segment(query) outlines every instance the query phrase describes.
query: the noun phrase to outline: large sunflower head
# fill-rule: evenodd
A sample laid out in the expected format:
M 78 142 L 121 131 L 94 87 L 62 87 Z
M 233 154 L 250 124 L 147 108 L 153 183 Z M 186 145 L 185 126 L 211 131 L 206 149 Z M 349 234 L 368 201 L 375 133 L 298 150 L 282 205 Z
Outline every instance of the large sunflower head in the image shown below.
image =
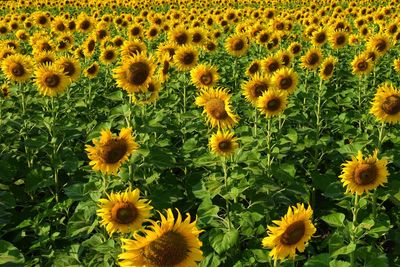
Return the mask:
M 282 260 L 289 256 L 294 259 L 296 251 L 303 252 L 307 243 L 316 231 L 316 229 L 311 221 L 313 212 L 310 206 L 305 210 L 304 204 L 298 204 L 296 206 L 289 207 L 286 215 L 281 220 L 273 221 L 277 226 L 268 226 L 268 236 L 262 240 L 262 244 L 264 247 L 272 249 L 269 254 L 272 258 Z
M 21 83 L 26 81 L 29 79 L 33 72 L 33 66 L 32 59 L 29 57 L 25 55 L 18 54 L 14 54 L 7 57 L 2 61 L 1 67 L 3 72 L 7 79 Z
M 237 34 L 231 36 L 227 38 L 225 44 L 225 48 L 228 53 L 233 56 L 238 57 L 242 56 L 247 53 L 249 46 L 248 40 L 246 36 L 242 34 Z
M 101 217 L 100 224 L 104 226 L 109 234 L 111 235 L 115 232 L 127 233 L 139 230 L 142 226 L 143 222 L 151 216 L 151 207 L 146 199 L 141 199 L 139 189 L 132 190 L 130 187 L 123 192 L 107 194 L 107 198 L 99 199 L 99 208 L 97 211 L 97 215 Z
M 195 68 L 191 70 L 191 78 L 192 82 L 197 88 L 202 89 L 214 87 L 217 82 L 219 77 L 218 75 L 217 68 L 213 66 L 201 64 L 201 65 L 196 66 Z
M 382 34 L 377 34 L 371 37 L 368 42 L 367 47 L 369 47 L 376 51 L 380 56 L 386 53 L 390 48 L 392 44 L 391 43 L 390 37 L 386 34 L 384 33 L 380 33 Z
M 127 57 L 122 60 L 123 64 L 115 69 L 114 70 L 114 77 L 119 87 L 125 90 L 129 93 L 137 92 L 141 91 L 145 91 L 152 76 L 154 72 L 155 67 L 152 59 L 147 57 L 145 53 L 136 54 L 131 57 Z
M 70 83 L 70 79 L 66 76 L 62 69 L 58 68 L 58 66 L 54 65 L 42 65 L 38 66 L 35 72 L 35 82 L 38 87 L 39 93 L 43 95 L 50 96 L 55 96 L 65 91 L 68 87 Z
M 118 256 L 120 260 L 119 265 L 123 267 L 140 266 L 154 267 L 165 266 L 183 267 L 186 266 L 197 266 L 196 262 L 201 261 L 203 257 L 200 248 L 202 244 L 198 237 L 201 232 L 196 226 L 196 220 L 192 222 L 189 213 L 184 221 L 179 211 L 176 220 L 171 209 L 168 209 L 166 217 L 161 214 L 161 221 L 157 222 L 152 222 L 152 226 L 149 229 L 141 230 L 141 233 L 133 233 L 133 239 L 122 239 L 122 246 L 123 252 Z
M 293 69 L 285 67 L 284 67 L 275 72 L 273 76 L 272 77 L 272 83 L 274 87 L 274 88 L 279 90 L 284 91 L 289 94 L 294 92 L 297 86 L 298 82 L 298 77 L 296 73 Z
M 316 69 L 320 64 L 322 60 L 322 51 L 318 48 L 312 48 L 308 50 L 305 55 L 301 57 L 301 65 L 302 67 L 307 69 L 312 70 Z
M 81 67 L 79 61 L 71 57 L 66 57 L 64 56 L 57 59 L 56 64 L 60 69 L 62 69 L 66 76 L 67 76 L 72 80 L 70 81 L 75 81 L 80 77 L 81 71 Z
M 256 105 L 259 97 L 266 91 L 267 91 L 272 87 L 271 82 L 269 76 L 262 76 L 258 74 L 256 74 L 248 81 L 243 84 L 242 87 L 242 91 L 247 101 L 248 101 L 254 105 Z
M 332 77 L 334 72 L 334 68 L 337 63 L 337 59 L 335 57 L 331 56 L 328 56 L 323 62 L 320 69 L 320 76 L 323 80 L 327 80 L 331 78 Z
M 359 76 L 362 75 L 366 75 L 370 73 L 373 67 L 373 62 L 367 57 L 369 56 L 365 54 L 361 54 L 357 56 L 356 56 L 352 62 L 351 63 L 352 67 L 352 71 L 355 75 Z
M 235 137 L 233 132 L 225 131 L 218 131 L 217 133 L 213 134 L 211 138 L 210 137 L 209 146 L 210 148 L 213 153 L 219 156 L 227 157 L 235 153 L 235 152 L 238 147 L 238 145 L 237 138 Z
M 389 162 L 385 159 L 377 159 L 378 150 L 375 150 L 372 156 L 370 156 L 364 159 L 361 151 L 359 151 L 357 157 L 352 157 L 352 160 L 342 164 L 343 168 L 342 173 L 339 177 L 346 188 L 346 192 L 355 193 L 361 195 L 365 192 L 372 190 L 383 184 L 387 182 L 387 177 L 389 174 L 386 166 Z
M 400 122 L 400 90 L 396 89 L 393 85 L 388 83 L 383 83 L 378 89 L 375 95 L 370 112 L 372 114 L 380 121 L 389 123 L 394 124 Z
M 198 59 L 198 53 L 197 49 L 193 46 L 188 46 L 184 45 L 186 46 L 181 46 L 176 50 L 176 54 L 174 56 L 173 62 L 177 69 L 181 71 L 186 71 L 190 70 L 195 66 L 197 65 Z
M 116 174 L 123 163 L 127 161 L 129 157 L 134 151 L 138 149 L 138 144 L 134 140 L 131 128 L 122 128 L 120 131 L 119 136 L 113 136 L 110 130 L 102 130 L 100 140 L 92 139 L 94 146 L 86 145 L 86 150 L 88 154 L 88 158 L 91 160 L 89 164 L 92 166 L 93 170 L 98 171 L 105 173 L 109 173 Z
M 286 92 L 272 89 L 265 92 L 264 92 L 262 96 L 258 98 L 257 105 L 257 106 L 261 112 L 262 113 L 268 118 L 269 118 L 282 114 L 285 109 L 286 109 L 288 100 L 287 99 L 288 96 Z
M 226 90 L 222 88 L 216 88 L 218 89 L 211 88 L 205 89 L 207 90 L 202 90 L 200 94 L 196 99 L 196 105 L 204 107 L 203 113 L 207 115 L 207 120 L 211 125 L 212 127 L 225 128 L 232 128 L 238 121 L 238 116 L 232 113 L 229 101 L 230 100 L 230 96 Z

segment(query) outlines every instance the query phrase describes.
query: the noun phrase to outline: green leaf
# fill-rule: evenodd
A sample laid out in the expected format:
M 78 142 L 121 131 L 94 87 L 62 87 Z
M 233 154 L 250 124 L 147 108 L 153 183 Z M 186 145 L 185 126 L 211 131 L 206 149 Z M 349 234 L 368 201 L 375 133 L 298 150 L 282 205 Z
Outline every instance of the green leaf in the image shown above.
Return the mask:
M 330 259 L 330 257 L 328 253 L 324 253 L 311 257 L 304 265 L 304 267 L 329 267 Z
M 225 252 L 231 248 L 237 243 L 239 235 L 239 233 L 237 229 L 230 229 L 225 232 L 221 232 L 215 235 L 210 235 L 210 243 L 214 250 L 219 254 L 221 254 Z
M 296 144 L 298 139 L 297 131 L 291 128 L 287 131 L 289 132 L 285 135 L 295 144 Z
M 18 264 L 15 266 L 24 266 L 22 265 L 25 261 L 24 257 L 21 253 L 13 244 L 9 242 L 4 240 L 0 240 L 0 265 L 7 264 L 11 267 L 11 264 Z
M 352 265 L 348 262 L 338 260 L 334 260 L 329 263 L 329 267 L 349 267 Z
M 344 226 L 343 221 L 344 223 L 345 215 L 342 213 L 332 213 L 334 214 L 330 214 L 322 217 L 320 218 L 331 226 L 336 227 L 340 227 Z
M 339 255 L 346 255 L 352 253 L 356 248 L 356 244 L 352 243 L 350 243 L 350 244 L 344 247 L 338 249 L 332 253 L 331 252 L 331 257 L 335 257 Z

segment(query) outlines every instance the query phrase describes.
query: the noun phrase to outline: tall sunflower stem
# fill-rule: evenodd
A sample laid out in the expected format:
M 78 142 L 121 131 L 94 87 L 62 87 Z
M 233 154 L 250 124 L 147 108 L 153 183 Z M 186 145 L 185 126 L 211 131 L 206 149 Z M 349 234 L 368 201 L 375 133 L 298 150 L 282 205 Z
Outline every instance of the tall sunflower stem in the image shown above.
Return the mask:
M 307 89 L 308 81 L 309 72 L 310 71 L 306 70 L 304 81 L 304 90 L 306 91 L 304 91 L 306 95 L 304 96 L 303 101 L 303 107 L 305 111 L 306 108 L 306 102 L 307 96 L 306 96 L 308 93 L 308 87 Z
M 280 265 L 277 258 L 274 259 L 273 267 L 279 267 Z
M 354 198 L 354 206 L 352 209 L 353 218 L 352 221 L 352 230 L 350 234 L 351 236 L 351 243 L 356 245 L 356 238 L 355 234 L 357 226 L 357 216 L 359 209 L 359 197 L 357 193 L 355 193 Z M 350 259 L 351 265 L 349 266 L 355 266 L 355 251 L 352 251 L 350 255 Z
M 257 136 L 257 127 L 258 127 L 257 123 L 258 119 L 258 114 L 257 109 L 255 106 L 254 113 L 254 135 L 253 135 L 255 139 Z
M 132 100 L 132 96 L 133 95 L 129 94 L 128 103 L 127 102 L 128 110 L 127 112 L 123 114 L 125 118 L 125 122 L 126 122 L 128 128 L 131 127 L 131 117 L 132 113 L 131 106 Z
M 316 140 L 318 140 L 320 136 L 321 126 L 321 101 L 322 95 L 323 81 L 321 77 L 320 78 L 318 93 L 318 97 L 316 111 Z
M 23 86 L 20 82 L 18 85 L 18 90 L 21 96 L 21 102 L 22 114 L 25 115 L 26 111 L 26 104 L 25 93 L 23 89 Z
M 222 169 L 223 167 L 224 179 L 224 185 L 226 190 L 228 191 L 228 183 L 227 178 L 228 180 L 228 170 L 227 161 L 225 157 L 223 157 L 221 161 Z M 231 229 L 232 229 L 232 225 L 230 215 L 230 203 L 227 199 L 226 201 L 226 210 L 228 222 L 228 228 Z
M 269 178 L 272 177 L 271 170 L 271 159 L 272 161 L 271 152 L 271 135 L 272 137 L 271 128 L 271 122 L 272 118 L 268 118 L 267 123 L 267 175 Z
M 380 150 L 384 139 L 385 137 L 385 122 L 382 122 L 382 123 L 378 129 L 378 142 L 377 149 Z
M 55 199 L 58 204 L 59 198 L 59 194 L 58 196 L 59 188 L 59 170 L 57 164 L 57 160 L 58 148 L 56 134 L 56 121 L 57 115 L 55 103 L 55 97 L 51 97 L 50 104 L 50 106 L 52 118 L 50 127 L 49 132 L 51 138 L 51 142 L 53 146 L 53 152 L 51 158 L 51 162 L 55 187 Z

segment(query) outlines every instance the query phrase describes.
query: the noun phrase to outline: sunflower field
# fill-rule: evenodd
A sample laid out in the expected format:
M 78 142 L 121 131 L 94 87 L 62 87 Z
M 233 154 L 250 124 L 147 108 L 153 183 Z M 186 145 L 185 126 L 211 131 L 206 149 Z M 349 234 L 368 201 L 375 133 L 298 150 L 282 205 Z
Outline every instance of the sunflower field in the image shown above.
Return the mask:
M 372 267 L 400 266 L 400 0 L 362 0 L 358 1 L 320 0 L 157 0 L 143 1 L 121 0 L 19 0 L 0 3 L 0 266 L 130 266 L 163 267 L 223 266 L 232 267 L 268 266 L 347 267 L 357 266 Z

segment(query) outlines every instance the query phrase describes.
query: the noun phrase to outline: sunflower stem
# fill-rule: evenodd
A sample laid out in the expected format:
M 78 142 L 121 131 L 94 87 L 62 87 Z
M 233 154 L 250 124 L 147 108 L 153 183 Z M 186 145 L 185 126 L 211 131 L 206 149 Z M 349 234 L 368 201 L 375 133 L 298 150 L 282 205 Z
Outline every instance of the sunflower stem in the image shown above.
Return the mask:
M 304 96 L 303 101 L 303 107 L 305 113 L 306 107 L 306 102 L 307 96 L 306 96 L 308 93 L 307 85 L 308 81 L 309 72 L 310 71 L 306 70 L 304 81 L 304 90 L 306 91 L 304 91 L 306 95 Z
M 50 128 L 49 130 L 51 138 L 51 142 L 53 145 L 53 152 L 51 158 L 51 163 L 52 167 L 55 186 L 55 199 L 58 204 L 59 198 L 58 194 L 59 188 L 59 178 L 58 174 L 59 170 L 57 164 L 57 154 L 58 150 L 57 145 L 57 140 L 55 131 L 56 125 L 56 119 L 57 117 L 55 103 L 55 97 L 51 97 L 50 103 L 51 109 L 52 118 Z
M 354 206 L 352 209 L 353 218 L 352 223 L 352 230 L 350 234 L 351 236 L 351 243 L 355 245 L 356 245 L 356 238 L 355 234 L 357 226 L 357 216 L 359 209 L 358 202 L 359 204 L 359 197 L 357 193 L 355 193 L 354 198 Z M 355 266 L 355 249 L 350 255 L 350 259 L 351 265 L 349 266 Z
M 128 128 L 131 127 L 131 115 L 132 111 L 131 110 L 132 96 L 133 95 L 129 94 L 128 103 L 127 102 L 128 108 L 128 112 L 123 114 L 125 118 L 126 123 Z
M 258 116 L 257 109 L 255 106 L 254 113 L 254 135 L 253 135 L 255 139 L 257 136 L 257 124 Z
M 274 261 L 273 266 L 275 267 L 279 267 L 279 263 L 277 258 L 275 258 Z
M 268 118 L 267 127 L 267 175 L 270 179 L 272 177 L 271 172 L 271 133 L 271 122 L 272 118 Z
M 227 180 L 228 176 L 228 172 L 227 161 L 225 157 L 222 157 L 221 163 L 222 165 L 224 176 L 224 185 L 226 190 L 228 191 L 228 184 Z M 228 226 L 229 230 L 233 228 L 232 227 L 230 215 L 230 203 L 227 199 L 226 201 L 226 210 L 228 222 Z
M 18 87 L 19 90 L 18 90 L 21 95 L 21 100 L 22 114 L 25 115 L 26 110 L 25 93 L 23 89 L 23 85 L 20 83 L 19 82 Z
M 318 93 L 318 96 L 316 112 L 316 140 L 319 140 L 321 128 L 321 103 L 322 93 L 323 81 L 321 77 L 320 78 Z
M 380 150 L 384 139 L 385 137 L 385 122 L 382 122 L 381 126 L 378 129 L 378 142 L 377 146 L 378 150 Z

